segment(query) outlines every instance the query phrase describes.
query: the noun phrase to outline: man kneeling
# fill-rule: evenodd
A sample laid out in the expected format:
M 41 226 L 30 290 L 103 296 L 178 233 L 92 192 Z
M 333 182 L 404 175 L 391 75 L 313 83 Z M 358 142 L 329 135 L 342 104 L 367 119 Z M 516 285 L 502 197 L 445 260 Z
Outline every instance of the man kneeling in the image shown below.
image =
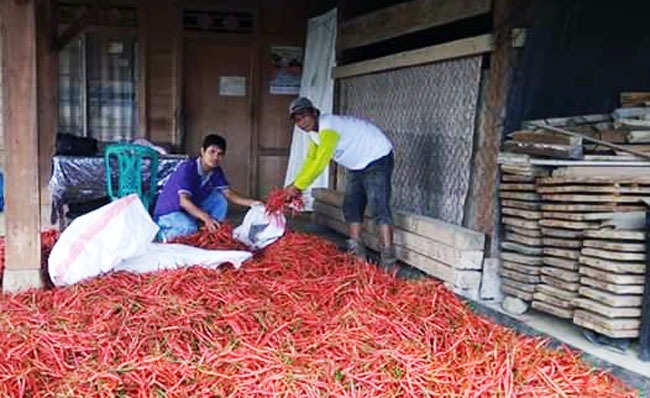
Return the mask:
M 262 202 L 241 196 L 231 189 L 220 164 L 226 152 L 226 141 L 221 135 L 210 134 L 205 137 L 198 157 L 190 159 L 180 164 L 164 186 L 155 207 L 154 218 L 161 229 L 162 237 L 167 240 L 194 233 L 198 230 L 197 222 L 201 221 L 210 232 L 214 232 L 220 227 L 220 223 L 226 218 L 229 202 L 244 206 L 263 205 Z

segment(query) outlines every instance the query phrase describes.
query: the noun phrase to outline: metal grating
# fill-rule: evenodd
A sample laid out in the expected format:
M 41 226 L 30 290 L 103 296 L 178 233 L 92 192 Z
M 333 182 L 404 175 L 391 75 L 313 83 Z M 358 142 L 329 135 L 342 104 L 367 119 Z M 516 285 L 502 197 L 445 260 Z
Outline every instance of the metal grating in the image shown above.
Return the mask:
M 470 181 L 472 152 L 481 72 L 481 57 L 470 57 L 455 60 L 344 79 L 340 83 L 340 113 L 367 118 L 384 129 L 396 147 L 396 160 L 393 181 L 393 208 L 433 217 L 458 225 L 462 224 L 464 207 Z

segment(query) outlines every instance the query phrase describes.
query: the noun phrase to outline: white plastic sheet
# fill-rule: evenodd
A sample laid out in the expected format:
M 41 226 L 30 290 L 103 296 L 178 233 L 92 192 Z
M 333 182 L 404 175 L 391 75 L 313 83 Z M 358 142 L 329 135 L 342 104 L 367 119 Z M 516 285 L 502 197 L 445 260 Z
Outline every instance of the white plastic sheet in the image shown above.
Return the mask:
M 337 9 L 332 10 L 317 17 L 311 18 L 308 22 L 304 62 L 300 91 L 300 96 L 308 97 L 322 113 L 331 113 L 333 109 L 333 93 L 334 81 L 330 73 L 335 64 L 335 47 L 337 24 Z M 306 156 L 308 145 L 310 141 L 309 136 L 296 127 L 294 127 L 290 153 L 285 180 L 285 185 L 292 183 L 296 177 Z M 328 187 L 329 172 L 327 167 L 323 172 L 304 193 L 305 210 L 309 211 L 313 210 L 313 198 L 310 191 L 314 188 Z
M 166 244 L 152 243 L 147 246 L 145 253 L 122 260 L 114 269 L 114 271 L 126 271 L 140 273 L 174 269 L 196 265 L 214 269 L 224 264 L 232 264 L 236 269 L 240 268 L 241 264 L 252 257 L 252 253 L 245 251 L 223 250 L 208 250 L 180 244 Z
M 157 234 L 159 228 L 153 221 L 140 200 L 137 194 L 132 194 L 77 218 L 65 229 L 52 249 L 48 262 L 48 272 L 54 284 L 58 286 L 70 285 L 91 277 L 97 276 L 110 271 L 124 259 L 144 253 Z
M 48 261 L 48 271 L 55 286 L 66 286 L 113 271 L 124 271 L 143 273 L 197 265 L 215 269 L 223 264 L 231 264 L 237 269 L 254 254 L 249 251 L 223 250 L 207 250 L 180 244 L 162 244 L 152 243 L 159 229 L 148 214 L 137 195 L 133 194 L 113 202 L 74 220 L 62 234 L 53 248 Z M 283 214 L 267 215 L 264 206 L 253 206 L 246 215 L 242 224 L 233 231 L 234 237 L 245 244 L 252 250 L 261 250 L 277 240 L 285 233 L 286 220 Z

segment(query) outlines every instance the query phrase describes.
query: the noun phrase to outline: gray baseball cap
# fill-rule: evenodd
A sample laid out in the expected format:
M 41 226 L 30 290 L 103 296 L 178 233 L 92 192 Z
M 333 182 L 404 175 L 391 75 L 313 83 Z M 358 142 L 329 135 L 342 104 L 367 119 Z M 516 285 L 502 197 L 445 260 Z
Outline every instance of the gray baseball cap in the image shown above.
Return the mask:
M 292 101 L 289 107 L 289 113 L 291 118 L 297 113 L 301 113 L 315 108 L 312 102 L 308 98 L 304 97 L 298 97 Z

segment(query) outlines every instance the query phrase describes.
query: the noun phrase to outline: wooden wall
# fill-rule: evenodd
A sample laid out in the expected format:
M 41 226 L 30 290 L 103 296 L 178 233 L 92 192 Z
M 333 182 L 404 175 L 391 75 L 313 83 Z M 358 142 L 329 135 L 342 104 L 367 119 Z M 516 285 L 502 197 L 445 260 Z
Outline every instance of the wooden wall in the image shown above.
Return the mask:
M 254 11 L 256 18 L 254 34 L 248 36 L 255 55 L 252 80 L 251 143 L 250 158 L 240 160 L 249 168 L 250 194 L 263 196 L 273 186 L 282 185 L 288 159 L 291 129 L 286 110 L 294 95 L 270 95 L 268 89 L 271 70 L 270 49 L 272 45 L 303 46 L 309 6 L 297 0 L 265 1 L 261 0 L 217 1 L 187 0 L 110 0 L 107 4 L 136 7 L 138 15 L 138 72 L 140 80 L 138 91 L 139 113 L 138 117 L 139 135 L 157 143 L 171 144 L 183 151 L 194 152 L 195 148 L 182 148 L 183 135 L 183 43 L 182 12 L 184 8 L 202 9 L 237 10 L 243 8 Z M 58 110 L 56 77 L 58 73 L 58 65 L 56 53 L 52 57 L 47 47 L 41 47 L 38 57 L 41 83 L 48 81 L 54 82 L 42 95 L 39 107 L 44 123 L 39 131 L 40 182 L 43 220 L 49 218 L 50 195 L 47 189 L 56 131 Z M 43 15 L 43 4 L 56 4 L 52 1 L 39 2 L 39 33 L 45 41 L 50 33 Z M 2 121 L 0 118 L 0 170 L 5 163 Z M 98 31 L 112 28 L 88 26 L 83 29 Z M 86 0 L 69 0 L 68 3 L 91 4 Z M 56 11 L 51 22 L 56 25 Z M 0 89 L 0 107 L 3 99 Z M 45 109 L 54 103 L 50 110 Z
M 350 10 L 354 0 L 342 0 L 339 5 L 342 10 L 337 42 L 337 58 L 340 66 L 335 69 L 335 76 L 341 77 L 346 73 L 376 65 L 384 68 L 393 60 L 392 53 L 403 63 L 408 57 L 404 54 L 411 53 L 421 56 L 424 48 L 449 43 L 460 43 L 464 38 L 489 37 L 485 53 L 486 98 L 483 107 L 489 111 L 482 124 L 474 132 L 476 142 L 472 159 L 472 190 L 467 199 L 470 208 L 475 210 L 467 213 L 463 225 L 490 235 L 495 231 L 495 209 L 496 159 L 500 146 L 504 115 L 504 106 L 508 91 L 511 68 L 514 61 L 511 37 L 511 28 L 523 27 L 512 20 L 527 7 L 518 7 L 510 0 L 416 0 L 405 2 L 397 1 L 386 7 L 345 18 L 346 9 Z M 463 56 L 458 45 L 453 44 L 454 57 Z M 410 47 L 418 43 L 421 47 Z M 472 46 L 472 50 L 477 50 L 476 46 Z
M 260 15 L 261 23 L 259 46 L 259 61 L 260 81 L 258 93 L 258 113 L 256 147 L 254 151 L 255 160 L 254 179 L 256 183 L 258 195 L 264 195 L 275 186 L 282 186 L 287 167 L 292 128 L 287 111 L 290 102 L 296 96 L 286 95 L 269 95 L 269 87 L 271 71 L 270 52 L 271 46 L 303 46 L 306 30 L 307 16 L 305 6 L 300 2 L 292 0 L 287 1 L 263 2 Z
M 145 92 L 139 99 L 139 123 L 141 134 L 153 142 L 179 144 L 179 137 L 177 133 L 180 113 L 179 91 L 181 87 L 179 62 L 182 52 L 180 44 L 180 36 L 181 32 L 179 6 L 176 1 L 143 0 L 139 4 L 138 17 L 139 69 L 140 86 L 139 93 Z
M 181 28 L 183 8 L 200 9 L 235 10 L 244 9 L 253 11 L 256 19 L 254 33 L 242 38 L 249 39 L 255 56 L 251 80 L 252 96 L 251 122 L 252 129 L 250 158 L 243 160 L 250 169 L 250 193 L 257 196 L 265 195 L 271 187 L 283 184 L 289 152 L 291 127 L 286 111 L 293 95 L 269 95 L 269 84 L 271 69 L 270 46 L 304 46 L 308 10 L 304 3 L 294 0 L 265 1 L 261 0 L 225 1 L 205 1 L 143 0 L 138 10 L 140 18 L 139 31 L 140 53 L 146 62 L 140 67 L 142 99 L 144 103 L 140 115 L 141 135 L 155 142 L 170 143 L 183 146 L 183 90 L 188 88 L 183 85 L 183 56 L 183 37 L 190 35 Z M 195 152 L 197 148 L 180 148 L 189 153 Z
M 268 89 L 271 70 L 270 49 L 272 45 L 303 46 L 308 13 L 314 11 L 302 2 L 295 0 L 186 1 L 182 0 L 110 0 L 109 4 L 137 7 L 138 16 L 139 67 L 140 85 L 138 91 L 140 136 L 161 143 L 169 143 L 178 147 L 182 144 L 183 36 L 181 20 L 183 7 L 202 7 L 223 9 L 244 7 L 255 10 L 256 28 L 251 41 L 255 55 L 252 109 L 250 122 L 252 129 L 250 158 L 241 160 L 249 169 L 251 193 L 258 196 L 266 194 L 271 187 L 283 184 L 288 158 L 291 135 L 291 127 L 286 110 L 294 95 L 270 95 Z M 56 24 L 56 10 L 47 8 L 55 5 L 56 1 L 40 1 L 37 8 L 39 44 L 38 56 L 39 102 L 38 106 L 39 124 L 39 184 L 41 188 L 41 218 L 44 225 L 49 224 L 51 200 L 47 187 L 50 177 L 54 143 L 58 122 L 58 56 L 50 41 L 55 34 L 49 29 Z M 0 170 L 4 170 L 6 163 L 3 118 L 0 118 Z M 0 74 L 0 109 L 4 108 L 3 74 Z M 91 3 L 83 0 L 70 0 L 66 3 Z M 101 31 L 102 27 L 88 26 L 88 30 Z M 0 64 L 4 60 L 0 50 Z

